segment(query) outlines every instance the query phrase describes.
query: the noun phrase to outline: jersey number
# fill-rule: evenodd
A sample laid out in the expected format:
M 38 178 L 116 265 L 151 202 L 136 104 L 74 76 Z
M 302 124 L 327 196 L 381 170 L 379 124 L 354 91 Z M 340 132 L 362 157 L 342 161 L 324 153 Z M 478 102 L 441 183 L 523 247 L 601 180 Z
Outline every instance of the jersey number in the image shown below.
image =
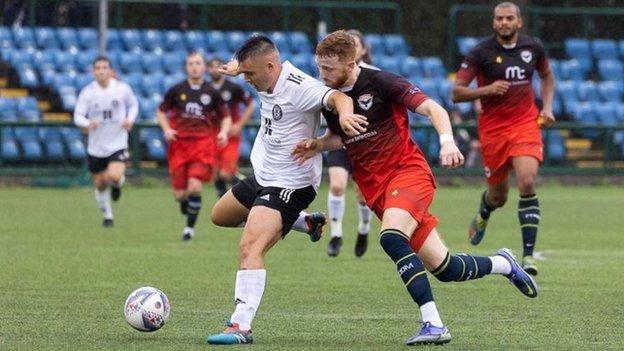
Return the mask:
M 112 110 L 104 110 L 103 113 L 103 120 L 111 120 L 112 118 Z
M 272 135 L 271 120 L 272 119 L 266 118 L 265 119 L 265 127 L 264 131 L 265 135 Z

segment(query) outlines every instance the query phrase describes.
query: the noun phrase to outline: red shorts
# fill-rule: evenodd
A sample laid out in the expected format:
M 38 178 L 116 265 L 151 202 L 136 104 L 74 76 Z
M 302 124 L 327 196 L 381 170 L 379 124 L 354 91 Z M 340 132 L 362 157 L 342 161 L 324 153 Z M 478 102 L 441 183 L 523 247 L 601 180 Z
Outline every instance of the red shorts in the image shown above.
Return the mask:
M 218 147 L 218 151 L 216 157 L 216 167 L 221 170 L 229 174 L 234 175 L 238 172 L 238 164 L 240 152 L 241 137 L 230 137 L 227 143 L 224 147 Z
M 425 240 L 438 223 L 438 219 L 429 212 L 429 208 L 432 202 L 436 188 L 435 181 L 432 174 L 417 168 L 409 168 L 404 170 L 400 170 L 391 175 L 390 179 L 386 186 L 385 190 L 374 202 L 370 207 L 374 211 L 378 218 L 382 219 L 385 210 L 389 208 L 399 208 L 409 212 L 412 217 L 418 222 L 418 226 L 412 235 L 410 241 L 410 245 L 414 252 L 418 252 Z
M 172 185 L 175 190 L 187 189 L 187 182 L 189 178 L 196 178 L 206 183 L 212 179 L 215 159 L 216 144 L 214 138 L 186 138 L 184 139 L 179 139 L 170 143 L 168 149 L 168 162 Z
M 515 128 L 511 131 L 489 135 L 485 132 L 480 136 L 481 146 L 481 150 L 487 183 L 493 185 L 505 182 L 512 167 L 511 158 L 521 156 L 530 156 L 535 158 L 541 163 L 543 160 L 543 144 L 541 134 L 541 129 L 537 123 L 530 123 Z

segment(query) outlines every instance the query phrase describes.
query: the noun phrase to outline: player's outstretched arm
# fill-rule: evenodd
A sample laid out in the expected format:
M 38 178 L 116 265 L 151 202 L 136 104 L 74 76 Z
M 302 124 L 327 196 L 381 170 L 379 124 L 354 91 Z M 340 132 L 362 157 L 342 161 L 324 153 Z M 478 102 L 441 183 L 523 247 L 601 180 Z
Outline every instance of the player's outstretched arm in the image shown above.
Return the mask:
M 431 99 L 427 99 L 417 107 L 415 112 L 419 114 L 429 116 L 430 119 L 440 138 L 440 165 L 445 168 L 455 168 L 461 166 L 464 162 L 464 157 L 456 146 L 450 121 L 447 111 L 437 103 Z
M 242 115 L 240 119 L 237 123 L 233 123 L 229 131 L 229 136 L 236 136 L 240 135 L 244 127 L 251 118 L 256 106 L 256 102 L 253 100 L 249 100 L 249 102 L 246 106 L 246 108 Z
M 224 146 L 227 144 L 229 132 L 232 125 L 232 119 L 230 115 L 229 114 L 223 118 L 222 119 L 220 124 L 220 128 L 219 132 L 217 136 L 217 144 L 220 146 Z
M 540 73 L 540 85 L 543 107 L 540 113 L 540 124 L 547 128 L 551 126 L 555 122 L 555 118 L 552 109 L 552 103 L 554 95 L 555 84 L 554 75 L 550 69 L 544 73 Z
M 176 136 L 177 132 L 170 127 L 167 117 L 164 112 L 159 109 L 157 111 L 157 119 L 158 123 L 163 131 L 163 134 L 167 142 L 171 141 L 176 140 Z
M 502 80 L 498 80 L 489 85 L 477 88 L 472 88 L 468 87 L 469 82 L 466 82 L 458 78 L 455 83 L 452 90 L 452 99 L 453 103 L 472 101 L 488 96 L 495 95 L 501 96 L 505 94 L 509 88 L 510 84 L 508 81 Z
M 328 129 L 325 134 L 319 138 L 305 139 L 297 144 L 292 152 L 292 154 L 300 165 L 309 159 L 321 152 L 339 149 L 343 147 L 343 143 L 338 135 L 334 134 Z
M 338 91 L 333 91 L 328 98 L 328 107 L 336 110 L 339 116 L 339 122 L 344 132 L 350 136 L 356 136 L 365 131 L 368 124 L 365 116 L 354 114 L 352 99 L 343 93 Z

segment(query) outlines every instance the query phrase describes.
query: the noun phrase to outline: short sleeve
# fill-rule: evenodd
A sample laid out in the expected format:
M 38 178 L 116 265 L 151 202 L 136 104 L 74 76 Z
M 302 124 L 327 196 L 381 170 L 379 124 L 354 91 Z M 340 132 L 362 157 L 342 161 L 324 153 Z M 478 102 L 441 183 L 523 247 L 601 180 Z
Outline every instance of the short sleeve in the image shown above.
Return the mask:
M 176 93 L 175 90 L 175 86 L 169 89 L 166 93 L 164 97 L 163 101 L 159 106 L 159 110 L 163 112 L 166 112 L 172 109 L 175 104 L 175 97 Z
M 536 69 L 541 76 L 548 72 L 549 68 L 550 68 L 548 59 L 546 54 L 545 49 L 540 39 L 534 38 L 535 45 L 536 63 Z
M 427 95 L 419 88 L 403 77 L 388 72 L 380 71 L 373 76 L 372 81 L 373 84 L 376 88 L 385 98 L 405 106 L 412 111 L 413 111 L 423 102 L 428 99 Z
M 327 107 L 327 102 L 331 93 L 335 90 L 330 88 L 314 78 L 307 76 L 298 84 L 299 80 L 293 81 L 288 81 L 284 84 L 290 84 L 290 95 L 293 105 L 302 110 L 307 111 L 315 109 L 319 110 L 323 107 Z
M 460 81 L 464 82 L 468 85 L 474 79 L 481 65 L 479 51 L 480 46 L 476 46 L 467 54 L 461 64 L 456 76 L 456 81 Z

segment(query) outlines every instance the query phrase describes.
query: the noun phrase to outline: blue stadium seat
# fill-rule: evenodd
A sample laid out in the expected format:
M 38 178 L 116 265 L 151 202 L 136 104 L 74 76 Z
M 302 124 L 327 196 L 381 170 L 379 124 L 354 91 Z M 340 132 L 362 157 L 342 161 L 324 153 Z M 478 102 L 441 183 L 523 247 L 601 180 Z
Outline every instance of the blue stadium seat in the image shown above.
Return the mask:
M 165 54 L 162 59 L 163 61 L 163 67 L 165 72 L 169 74 L 175 74 L 179 72 L 184 69 L 184 66 L 186 57 L 186 53 L 182 51 L 176 51 L 169 53 Z
M 143 72 L 142 68 L 141 59 L 142 53 L 134 51 L 135 52 L 127 52 L 120 57 L 120 63 L 121 69 L 124 73 L 137 72 Z
M 624 124 L 624 103 L 620 102 L 621 103 L 615 103 L 616 105 L 616 117 L 618 121 L 618 123 L 623 124 Z
M 17 67 L 17 71 L 20 83 L 22 87 L 33 89 L 39 87 L 39 81 L 37 75 L 35 71 L 31 66 L 27 65 L 22 65 Z
M 244 32 L 240 31 L 233 31 L 225 33 L 225 35 L 229 51 L 234 52 L 238 49 L 238 47 L 242 45 L 248 36 Z M 211 39 L 210 43 L 212 51 L 222 51 L 224 50 L 214 46 L 214 45 Z
M 576 81 L 576 87 L 578 100 L 583 101 L 600 101 L 600 96 L 597 89 L 595 82 L 591 81 Z
M 13 122 L 17 121 L 18 117 L 17 109 L 15 105 L 15 99 L 3 97 L 0 97 L 0 120 L 6 122 Z
M 183 36 L 181 32 L 176 30 L 167 30 L 163 32 L 163 41 L 165 50 L 170 51 L 186 51 L 186 45 Z
M 36 128 L 32 127 L 15 127 L 15 133 L 16 139 L 18 143 L 22 150 L 22 153 L 24 160 L 34 162 L 39 162 L 43 161 L 43 154 L 41 146 L 39 143 L 36 132 Z
M 143 76 L 141 84 L 142 90 L 142 95 L 147 96 L 155 94 L 164 94 L 163 83 L 164 77 L 162 73 L 156 73 L 152 74 Z
M 112 51 L 122 51 L 124 48 L 123 42 L 121 38 L 120 33 L 117 29 L 109 29 L 107 32 L 106 41 L 107 39 L 107 51 L 111 52 Z
M 423 78 L 416 80 L 410 79 L 410 82 L 420 89 L 430 98 L 439 102 L 440 100 L 438 93 L 438 83 L 435 79 L 427 78 Z
M 618 102 L 622 100 L 623 95 L 624 91 L 622 91 L 622 84 L 614 81 L 602 81 L 597 83 L 597 88 L 603 101 L 608 102 Z
M 156 102 L 150 99 L 141 98 L 140 100 L 139 98 L 139 107 L 141 118 L 142 120 L 149 121 L 156 121 L 156 113 L 158 106 Z
M 32 56 L 33 65 L 39 69 L 44 67 L 53 68 L 55 67 L 55 56 L 58 50 L 52 49 L 48 50 L 44 50 L 35 52 Z
M 144 72 L 149 73 L 160 73 L 163 71 L 162 56 L 155 54 L 148 53 L 150 54 L 145 54 L 141 56 L 142 65 Z
M 1 26 L 0 27 L 0 49 L 9 49 L 14 47 L 12 33 L 9 27 Z
M 78 37 L 76 29 L 68 27 L 61 28 L 56 28 L 56 36 L 58 40 L 61 47 L 66 50 L 75 49 L 79 47 L 78 41 Z
M 207 32 L 206 35 L 207 47 L 209 51 L 214 52 L 230 51 L 228 47 L 228 44 L 226 39 L 226 35 L 221 31 L 213 30 Z
M 84 73 L 76 75 L 74 83 L 75 83 L 75 87 L 77 92 L 79 92 L 87 85 L 93 81 L 94 81 L 94 77 L 91 74 L 87 73 Z
M 309 39 L 305 33 L 301 32 L 290 32 L 289 35 L 290 44 L 291 52 L 294 54 L 312 54 L 312 46 Z
M 69 160 L 76 162 L 84 161 L 86 157 L 86 149 L 83 141 L 83 137 L 81 133 L 77 128 L 71 127 L 61 127 L 60 131 L 64 142 L 68 152 Z
M 604 125 L 608 125 L 613 126 L 618 123 L 618 116 L 616 110 L 619 107 L 617 103 L 601 102 L 596 101 L 596 102 L 591 103 L 591 107 L 598 122 Z
M 180 71 L 176 72 L 178 73 L 171 74 L 164 77 L 163 82 L 163 86 L 165 90 L 165 91 L 169 89 L 174 85 L 186 79 L 186 76 Z
M 37 102 L 35 98 L 31 96 L 27 96 L 16 101 L 16 105 L 20 119 L 27 121 L 35 122 L 40 120 L 41 114 Z
M 385 71 L 397 74 L 400 74 L 401 70 L 401 62 L 399 57 L 393 56 L 378 56 L 376 59 L 376 63 L 378 67 Z
M 576 106 L 576 110 L 574 113 L 575 116 L 578 121 L 588 124 L 592 124 L 597 122 L 597 119 L 595 115 L 591 105 L 588 103 L 580 103 Z
M 166 157 L 166 145 L 163 138 L 161 130 L 157 128 L 142 128 L 140 131 L 139 138 L 140 142 L 144 145 L 146 153 L 147 159 L 158 161 L 165 161 Z
M 577 107 L 580 103 L 578 101 L 574 100 L 568 100 L 562 99 L 563 106 L 564 108 L 565 114 L 569 115 L 572 119 L 576 119 L 575 115 Z
M 576 59 L 572 59 L 570 60 L 564 60 L 560 62 L 560 78 L 566 80 L 574 80 L 579 81 L 585 79 L 586 75 L 585 71 L 582 69 L 580 61 Z
M 91 28 L 77 28 L 77 34 L 79 47 L 83 50 L 89 50 L 98 49 L 99 45 L 99 38 L 98 33 L 95 29 Z
M 371 54 L 372 55 L 376 58 L 377 57 L 385 54 L 385 50 L 382 38 L 380 35 L 376 34 L 366 34 L 364 37 L 364 41 L 367 43 L 370 48 Z
M 38 27 L 34 29 L 35 40 L 39 49 L 55 49 L 59 48 L 59 44 L 56 37 L 54 29 L 50 27 Z
M 142 39 L 139 30 L 135 29 L 124 29 L 119 31 L 119 35 L 125 49 L 128 51 L 142 50 L 143 48 L 142 43 Z
M 11 139 L 3 138 L 1 145 L 1 155 L 3 162 L 15 162 L 19 160 L 20 156 L 18 147 L 15 139 Z
M 461 37 L 457 37 L 457 44 L 459 52 L 462 56 L 464 56 L 474 47 L 479 43 L 478 39 L 474 37 L 465 37 L 459 36 Z
M 57 162 L 65 160 L 65 152 L 60 131 L 60 129 L 56 127 L 40 127 L 37 131 L 39 140 L 43 144 L 45 151 L 46 156 L 49 161 Z
M 402 61 L 401 74 L 405 77 L 422 77 L 423 75 L 421 64 L 420 60 L 416 57 L 408 56 Z
M 453 105 L 452 100 L 452 95 L 453 81 L 446 79 L 438 82 L 438 95 L 440 96 L 442 104 L 448 106 Z M 464 107 L 458 107 L 461 110 L 466 108 Z M 473 104 L 469 103 L 468 105 L 470 106 Z
M 618 44 L 620 57 L 623 59 L 624 59 L 624 39 L 621 39 Z
M 576 85 L 574 81 L 568 80 L 557 82 L 556 92 L 559 94 L 564 101 L 575 101 L 579 100 L 577 96 Z
M 406 42 L 404 38 L 401 34 L 388 34 L 383 36 L 385 51 L 386 55 L 392 55 L 407 56 L 409 53 L 409 47 Z
M 13 38 L 13 42 L 17 48 L 24 49 L 28 49 L 32 50 L 36 48 L 36 43 L 33 30 L 29 27 L 13 27 L 12 30 Z
M 282 56 L 286 57 L 286 55 L 290 55 L 292 50 L 291 50 L 289 37 L 283 32 L 276 31 L 271 33 L 270 32 L 269 37 L 274 43 Z
M 292 55 L 289 60 L 294 66 L 309 74 L 314 70 L 311 66 L 310 64 L 310 60 L 311 54 L 299 54 L 295 55 Z
M 25 64 L 32 65 L 32 53 L 27 51 L 28 50 L 16 50 L 11 53 L 10 60 L 10 62 L 12 66 L 24 65 Z
M 55 55 L 55 67 L 57 71 L 66 71 L 76 69 L 76 56 L 68 52 L 62 51 L 57 51 Z
M 618 60 L 598 60 L 598 71 L 602 79 L 609 81 L 611 80 L 616 81 L 620 81 L 624 80 L 624 68 L 622 62 Z
M 423 76 L 427 78 L 438 78 L 442 79 L 446 78 L 446 71 L 442 62 L 439 57 L 424 57 L 421 59 L 423 70 Z
M 57 75 L 55 70 L 54 67 L 48 66 L 39 66 L 38 68 L 38 72 L 41 79 L 40 78 L 40 83 L 45 86 L 50 86 L 51 88 L 53 81 L 54 77 Z
M 579 59 L 591 59 L 591 53 L 589 40 L 585 39 L 577 38 L 569 38 L 564 41 L 565 52 L 568 57 Z
M 549 162 L 557 164 L 563 163 L 565 159 L 566 152 L 564 139 L 558 130 L 550 130 L 546 131 L 542 131 L 543 136 L 546 146 L 546 155 Z
M 142 44 L 145 50 L 152 51 L 162 51 L 166 50 L 166 47 L 163 32 L 159 30 L 149 29 L 150 30 L 145 30 L 141 32 L 142 40 Z
M 559 115 L 560 117 L 563 113 L 563 106 L 560 99 L 556 94 L 553 98 L 552 107 L 553 114 L 558 117 Z
M 555 59 L 550 59 L 549 57 L 549 63 L 551 70 L 553 73 L 555 77 L 555 79 L 561 79 L 560 62 L 559 60 Z
M 617 60 L 619 56 L 618 53 L 618 49 L 615 40 L 607 39 L 594 39 L 591 44 L 592 48 L 593 55 L 597 60 L 606 59 L 612 59 Z
M 184 39 L 187 47 L 189 51 L 202 51 L 206 50 L 207 45 L 205 36 L 204 32 L 195 30 L 185 32 Z
M 135 94 L 139 94 L 142 90 L 142 82 L 143 78 L 145 75 L 140 72 L 131 72 L 128 74 L 124 75 L 120 77 L 120 79 L 129 85 Z
M 75 88 L 76 84 L 75 81 L 77 75 L 73 75 L 58 73 L 53 77 L 52 82 L 52 87 L 61 94 L 66 93 L 70 90 L 75 94 Z
M 89 73 L 92 71 L 93 63 L 96 57 L 98 57 L 99 53 L 97 49 L 88 49 L 90 50 L 85 50 L 77 52 L 75 59 L 75 63 L 78 70 L 82 72 Z

